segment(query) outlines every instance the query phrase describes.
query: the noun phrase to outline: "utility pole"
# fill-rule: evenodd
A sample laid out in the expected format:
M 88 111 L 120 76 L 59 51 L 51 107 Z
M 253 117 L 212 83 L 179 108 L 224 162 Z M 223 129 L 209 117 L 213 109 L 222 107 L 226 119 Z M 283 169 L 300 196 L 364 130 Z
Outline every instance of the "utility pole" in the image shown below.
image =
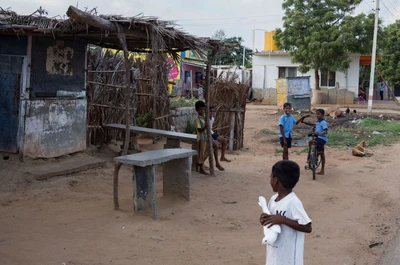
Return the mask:
M 246 49 L 245 51 L 245 46 L 243 46 L 243 54 L 242 69 L 242 82 L 244 85 L 244 78 L 245 74 L 244 76 L 245 61 L 245 55 Z
M 256 51 L 255 50 L 255 26 L 253 26 L 252 35 L 252 52 Z
M 375 22 L 373 40 L 373 44 L 372 55 L 370 80 L 368 98 L 368 112 L 372 114 L 372 106 L 374 91 L 374 79 L 375 71 L 376 59 L 377 39 L 378 30 L 379 16 L 379 4 L 380 0 L 376 0 L 375 18 Z

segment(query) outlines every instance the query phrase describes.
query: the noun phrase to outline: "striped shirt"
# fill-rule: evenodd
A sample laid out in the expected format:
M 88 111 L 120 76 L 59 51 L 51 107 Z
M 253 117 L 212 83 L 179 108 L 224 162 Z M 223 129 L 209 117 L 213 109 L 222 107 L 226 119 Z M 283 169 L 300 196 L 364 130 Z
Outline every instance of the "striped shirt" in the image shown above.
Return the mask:
M 201 132 L 200 133 L 197 129 L 203 129 L 205 126 L 205 118 L 202 116 L 198 116 L 194 121 L 194 125 L 196 129 L 197 134 L 197 140 L 207 140 L 207 131 L 205 130 Z

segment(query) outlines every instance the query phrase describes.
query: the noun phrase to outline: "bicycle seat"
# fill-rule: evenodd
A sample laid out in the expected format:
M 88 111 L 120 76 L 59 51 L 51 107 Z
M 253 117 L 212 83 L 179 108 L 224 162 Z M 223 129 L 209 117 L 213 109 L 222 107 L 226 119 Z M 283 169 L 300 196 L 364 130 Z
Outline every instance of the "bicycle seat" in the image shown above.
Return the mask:
M 310 133 L 309 135 L 308 133 L 308 137 L 314 137 L 318 136 L 314 133 Z

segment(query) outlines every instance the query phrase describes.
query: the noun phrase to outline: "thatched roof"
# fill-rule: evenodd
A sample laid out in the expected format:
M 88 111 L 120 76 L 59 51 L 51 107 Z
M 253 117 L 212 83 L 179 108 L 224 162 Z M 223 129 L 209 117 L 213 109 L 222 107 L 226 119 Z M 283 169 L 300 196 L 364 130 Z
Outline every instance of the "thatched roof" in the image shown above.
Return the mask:
M 165 21 L 152 17 L 137 16 L 133 17 L 125 17 L 113 15 L 97 15 L 95 10 L 87 11 L 83 11 L 71 6 L 67 10 L 68 19 L 63 19 L 55 17 L 52 18 L 44 16 L 45 11 L 42 8 L 30 15 L 19 15 L 12 11 L 0 8 L 0 34 L 17 35 L 47 36 L 59 39 L 68 39 L 77 38 L 92 44 L 107 48 L 122 49 L 118 36 L 118 31 L 123 32 L 126 37 L 127 46 L 128 50 L 140 52 L 159 51 L 166 51 L 202 50 L 219 44 L 214 40 L 199 38 L 177 29 L 175 23 L 171 21 Z

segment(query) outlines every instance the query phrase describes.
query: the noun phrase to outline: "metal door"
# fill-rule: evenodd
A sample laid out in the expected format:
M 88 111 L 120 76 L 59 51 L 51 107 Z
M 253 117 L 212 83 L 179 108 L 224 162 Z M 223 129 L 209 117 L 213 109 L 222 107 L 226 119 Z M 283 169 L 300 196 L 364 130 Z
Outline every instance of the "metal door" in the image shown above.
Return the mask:
M 19 113 L 20 99 L 21 77 L 23 57 L 17 56 L 0 55 L 0 152 L 18 153 L 18 143 Z

